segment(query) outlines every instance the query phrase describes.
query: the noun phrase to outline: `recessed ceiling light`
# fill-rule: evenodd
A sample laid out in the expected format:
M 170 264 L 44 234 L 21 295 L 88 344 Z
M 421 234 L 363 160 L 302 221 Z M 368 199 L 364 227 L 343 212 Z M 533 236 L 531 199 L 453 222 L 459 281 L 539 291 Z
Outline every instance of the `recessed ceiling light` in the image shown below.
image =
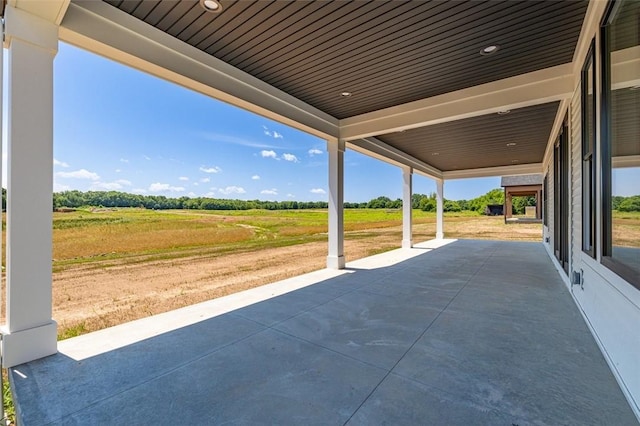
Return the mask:
M 481 55 L 490 55 L 495 53 L 501 48 L 497 45 L 490 45 L 481 49 L 480 52 Z
M 437 156 L 441 154 L 438 152 L 434 152 L 430 155 L 435 156 Z
M 346 91 L 343 92 L 342 91 L 340 95 L 343 97 L 351 97 L 353 93 Z
M 220 2 L 216 0 L 200 0 L 200 4 L 203 9 L 208 12 L 217 13 L 218 13 L 222 10 L 222 6 Z
M 508 110 L 501 110 L 503 111 L 498 111 L 497 114 L 500 115 L 505 115 L 510 113 L 512 111 Z
M 506 146 L 508 147 L 512 147 L 517 145 L 517 143 L 513 142 L 509 143 L 507 143 Z

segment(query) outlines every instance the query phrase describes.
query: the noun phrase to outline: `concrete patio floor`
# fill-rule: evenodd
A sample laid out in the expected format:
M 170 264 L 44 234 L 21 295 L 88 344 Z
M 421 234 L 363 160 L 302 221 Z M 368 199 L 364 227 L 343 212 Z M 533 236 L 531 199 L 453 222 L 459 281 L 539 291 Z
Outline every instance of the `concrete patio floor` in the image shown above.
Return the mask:
M 325 270 L 61 342 L 58 354 L 9 370 L 22 425 L 68 424 L 193 425 L 225 424 L 366 425 L 638 425 L 634 416 L 567 289 L 541 243 L 448 240 L 427 242 L 409 250 L 398 250 L 349 263 L 346 271 Z

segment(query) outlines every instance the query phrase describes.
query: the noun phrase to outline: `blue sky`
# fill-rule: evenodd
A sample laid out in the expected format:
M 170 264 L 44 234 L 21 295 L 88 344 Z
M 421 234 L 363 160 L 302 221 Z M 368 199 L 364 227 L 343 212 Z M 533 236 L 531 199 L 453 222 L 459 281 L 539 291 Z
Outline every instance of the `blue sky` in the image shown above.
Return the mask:
M 112 190 L 173 197 L 188 196 L 207 196 L 219 198 L 314 201 L 327 200 L 327 158 L 325 141 L 278 123 L 68 45 L 62 43 L 55 61 L 54 112 L 54 190 Z M 345 154 L 345 201 L 362 202 L 383 195 L 393 199 L 402 197 L 402 176 L 399 168 L 348 150 Z M 449 199 L 466 199 L 473 198 L 499 186 L 499 178 L 446 181 L 445 197 Z M 430 193 L 436 191 L 433 180 L 414 174 L 414 193 Z

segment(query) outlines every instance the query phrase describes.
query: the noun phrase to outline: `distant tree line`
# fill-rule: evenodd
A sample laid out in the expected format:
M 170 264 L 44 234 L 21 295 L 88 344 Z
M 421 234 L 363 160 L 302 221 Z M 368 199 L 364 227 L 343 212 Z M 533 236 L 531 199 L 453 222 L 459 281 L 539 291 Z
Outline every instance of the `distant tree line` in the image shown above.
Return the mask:
M 171 198 L 159 195 L 144 195 L 113 191 L 91 191 L 83 192 L 75 190 L 53 193 L 53 210 L 63 208 L 75 208 L 87 206 L 98 207 L 137 207 L 160 210 L 179 209 L 220 210 L 239 210 L 260 209 L 275 210 L 308 209 L 320 209 L 328 207 L 328 203 L 323 201 L 313 202 L 289 201 L 272 201 L 250 200 L 223 199 L 204 197 L 187 197 Z
M 190 198 L 185 196 L 177 198 L 170 198 L 166 196 L 133 194 L 115 191 L 89 191 L 85 192 L 75 190 L 53 193 L 53 210 L 64 208 L 75 208 L 87 206 L 96 207 L 137 207 L 162 210 L 173 209 L 228 210 L 244 210 L 255 209 L 278 210 L 323 209 L 328 207 L 328 203 L 324 201 L 305 202 L 301 201 L 271 201 L 224 199 L 201 197 Z M 444 200 L 442 209 L 446 212 L 473 211 L 484 214 L 488 205 L 504 205 L 504 190 L 497 188 L 471 200 Z M 366 202 L 357 203 L 349 202 L 344 203 L 344 208 L 398 209 L 402 207 L 402 198 L 393 200 L 385 196 L 381 196 Z M 612 208 L 621 212 L 640 211 L 640 195 L 628 197 L 612 196 Z M 427 211 L 436 211 L 437 206 L 436 194 L 412 194 L 412 208 Z M 526 206 L 535 206 L 535 197 L 513 197 L 513 214 L 524 214 Z M 6 192 L 3 188 L 3 209 L 5 205 Z
M 620 196 L 612 196 L 612 210 L 616 210 L 622 212 L 627 212 L 640 211 L 640 194 L 635 196 L 624 197 Z

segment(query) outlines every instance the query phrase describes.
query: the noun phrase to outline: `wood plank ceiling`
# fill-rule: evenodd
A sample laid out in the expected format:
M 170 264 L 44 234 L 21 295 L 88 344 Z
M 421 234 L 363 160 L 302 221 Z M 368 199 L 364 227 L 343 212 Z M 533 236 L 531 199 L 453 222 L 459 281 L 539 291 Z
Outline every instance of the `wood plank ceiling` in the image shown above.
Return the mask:
M 525 1 L 230 1 L 222 0 L 223 11 L 216 14 L 205 12 L 197 0 L 103 0 L 115 7 L 286 92 L 339 119 L 353 116 L 517 75 L 571 62 L 587 7 L 588 1 L 529 0 Z M 428 154 L 411 145 L 408 140 L 417 138 L 412 131 L 401 135 L 387 135 L 384 140 L 395 146 L 410 149 L 415 157 L 444 170 L 455 170 L 471 166 L 472 161 L 446 160 L 444 145 L 453 146 L 459 142 L 449 136 L 438 144 L 441 157 L 436 160 L 430 145 Z M 521 113 L 532 119 L 545 120 L 531 129 L 545 128 L 548 132 L 535 131 L 538 136 L 535 155 L 521 156 L 522 164 L 541 161 L 553 119 L 551 111 L 556 103 L 541 107 L 533 107 Z M 494 123 L 495 116 L 467 121 L 479 127 L 466 133 L 486 142 L 495 131 L 495 125 L 521 115 L 515 113 Z M 482 162 L 483 166 L 513 164 L 505 159 Z M 482 55 L 480 50 L 491 45 L 499 46 L 494 54 Z M 498 152 L 504 145 L 501 138 L 491 150 Z M 513 140 L 523 134 L 518 132 L 503 138 Z M 510 125 L 502 133 L 518 128 Z M 340 96 L 342 92 L 352 93 L 349 97 Z
M 536 163 L 542 160 L 549 134 L 560 102 L 554 102 L 518 109 L 505 114 L 491 114 L 409 130 L 381 136 L 378 139 L 409 154 L 417 157 L 443 171 L 450 171 L 499 166 L 506 166 Z

